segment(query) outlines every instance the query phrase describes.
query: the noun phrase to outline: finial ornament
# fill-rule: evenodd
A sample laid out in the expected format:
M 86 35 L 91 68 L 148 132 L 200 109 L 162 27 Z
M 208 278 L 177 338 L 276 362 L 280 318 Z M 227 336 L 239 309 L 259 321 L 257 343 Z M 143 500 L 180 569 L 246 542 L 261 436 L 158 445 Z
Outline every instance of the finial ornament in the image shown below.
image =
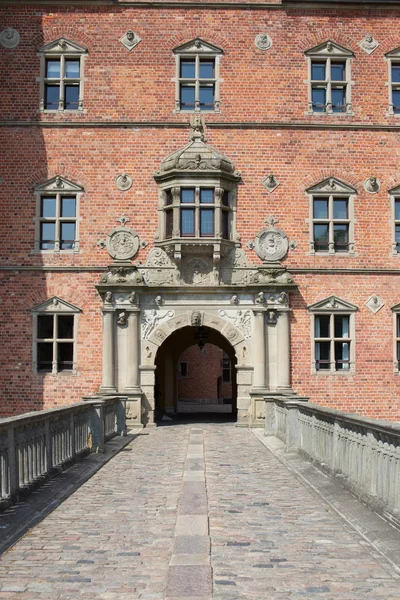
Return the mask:
M 205 121 L 202 115 L 195 114 L 190 116 L 190 124 L 191 128 L 190 137 L 191 140 L 195 140 L 206 141 L 205 134 Z
M 121 217 L 117 218 L 116 221 L 121 223 L 121 226 L 125 226 L 127 222 L 131 221 L 130 220 L 129 218 L 124 215 L 126 214 L 122 214 Z
M 272 228 L 273 227 L 280 221 L 273 216 L 267 217 L 264 221 L 265 224 L 269 224 Z

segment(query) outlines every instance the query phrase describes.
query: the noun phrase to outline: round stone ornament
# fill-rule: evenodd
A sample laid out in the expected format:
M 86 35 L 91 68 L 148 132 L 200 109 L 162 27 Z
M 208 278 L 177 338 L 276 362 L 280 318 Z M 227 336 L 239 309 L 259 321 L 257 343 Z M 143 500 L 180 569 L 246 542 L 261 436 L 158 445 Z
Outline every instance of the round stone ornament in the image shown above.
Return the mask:
M 129 190 L 132 186 L 132 179 L 129 175 L 125 174 L 120 174 L 116 179 L 116 187 L 121 191 L 125 191 Z
M 263 230 L 258 233 L 255 239 L 255 247 L 257 255 L 265 262 L 275 262 L 280 260 L 287 254 L 289 245 L 287 237 L 285 233 L 275 228 L 271 227 Z
M 107 251 L 113 259 L 122 260 L 129 260 L 137 254 L 139 247 L 139 238 L 134 230 L 124 227 L 120 227 L 115 229 L 108 235 L 106 243 Z
M 20 41 L 20 37 L 19 32 L 9 27 L 0 33 L 0 42 L 3 47 L 12 49 L 18 45 Z
M 255 39 L 255 46 L 261 50 L 268 50 L 272 45 L 272 40 L 268 34 L 264 33 L 257 35 Z

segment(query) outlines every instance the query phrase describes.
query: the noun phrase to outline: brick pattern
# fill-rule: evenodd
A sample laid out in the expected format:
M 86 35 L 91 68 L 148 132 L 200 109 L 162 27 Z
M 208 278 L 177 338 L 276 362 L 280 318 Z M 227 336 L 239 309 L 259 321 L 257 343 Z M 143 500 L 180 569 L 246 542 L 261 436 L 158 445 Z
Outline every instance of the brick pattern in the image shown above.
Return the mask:
M 202 350 L 197 346 L 191 346 L 180 356 L 179 362 L 183 361 L 188 362 L 188 375 L 186 378 L 178 377 L 178 394 L 179 400 L 192 399 L 205 399 L 232 398 L 232 385 L 227 382 L 223 382 L 223 375 L 222 362 L 224 355 L 223 351 L 215 345 L 210 344 L 206 344 Z

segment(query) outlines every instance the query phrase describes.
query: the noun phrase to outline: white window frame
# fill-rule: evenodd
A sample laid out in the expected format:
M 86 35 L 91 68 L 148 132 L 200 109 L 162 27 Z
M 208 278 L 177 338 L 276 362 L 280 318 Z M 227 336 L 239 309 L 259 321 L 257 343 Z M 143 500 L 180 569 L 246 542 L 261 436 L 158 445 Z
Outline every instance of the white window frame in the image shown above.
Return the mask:
M 400 374 L 399 362 L 400 354 L 400 349 L 398 356 L 397 349 L 397 344 L 400 343 L 400 336 L 397 335 L 398 331 L 397 322 L 400 321 L 400 303 L 392 307 L 393 323 L 393 372 L 396 374 Z
M 353 114 L 352 109 L 351 90 L 354 83 L 351 79 L 351 61 L 354 56 L 353 52 L 350 51 L 336 43 L 329 40 L 326 42 L 305 52 L 307 62 L 308 76 L 308 110 L 306 114 L 313 115 L 329 115 L 340 116 Z M 334 112 L 332 102 L 332 89 L 341 87 L 345 86 L 345 103 L 346 107 L 343 112 Z M 322 88 L 326 90 L 326 98 L 325 111 L 313 111 L 312 90 L 318 87 Z M 331 79 L 331 64 L 337 62 L 345 62 L 345 80 L 336 82 Z M 312 62 L 319 62 L 325 64 L 325 80 L 312 80 Z
M 335 296 L 333 296 L 308 307 L 311 318 L 311 375 L 334 375 L 343 376 L 354 375 L 355 371 L 355 312 L 358 310 L 356 306 Z M 331 346 L 330 353 L 330 368 L 325 370 L 316 368 L 316 354 L 315 350 L 317 341 L 325 341 L 330 342 Z M 336 369 L 335 352 L 334 344 L 341 341 L 349 342 L 349 369 Z M 334 338 L 334 316 L 349 316 L 349 338 Z M 315 335 L 316 318 L 322 316 L 330 316 L 330 334 L 329 338 L 317 338 Z
M 397 250 L 396 233 L 396 226 L 400 226 L 400 220 L 396 220 L 396 210 L 395 212 L 396 201 L 400 202 L 400 186 L 397 186 L 389 191 L 389 195 L 391 206 L 391 212 L 392 234 L 392 255 L 397 257 L 398 255 L 400 258 L 400 244 Z
M 397 63 L 400 67 L 400 47 L 385 54 L 385 58 L 387 62 L 388 70 L 388 80 L 386 84 L 388 88 L 388 109 L 387 116 L 391 116 L 400 117 L 400 111 L 395 113 L 394 111 L 393 98 L 393 90 L 400 91 L 400 82 L 392 82 L 392 66 Z
M 186 114 L 199 113 L 203 114 L 212 113 L 220 113 L 220 60 L 223 53 L 221 49 L 198 38 L 173 50 L 175 56 L 176 64 L 175 83 L 176 81 L 175 92 L 175 113 L 188 113 Z M 181 84 L 189 81 L 195 83 L 195 106 L 194 110 L 181 110 L 180 96 Z M 201 80 L 207 83 L 212 83 L 214 86 L 214 110 L 200 110 L 200 103 L 199 88 Z M 199 75 L 199 63 L 202 58 L 214 60 L 214 78 L 208 79 L 200 80 Z M 195 78 L 180 78 L 180 68 L 182 59 L 194 59 L 196 64 L 195 69 Z
M 81 311 L 79 308 L 55 296 L 43 303 L 31 309 L 33 320 L 33 345 L 32 350 L 33 362 L 33 372 L 42 375 L 77 375 L 77 350 L 78 328 L 78 315 Z M 73 362 L 72 369 L 58 371 L 57 351 L 59 343 L 72 343 L 73 347 Z M 53 343 L 53 359 L 51 371 L 38 370 L 38 343 Z M 73 323 L 73 338 L 58 338 L 57 334 L 58 330 L 58 318 L 61 316 L 72 316 L 74 320 Z M 51 316 L 53 319 L 53 337 L 44 339 L 38 337 L 38 321 L 40 316 Z
M 36 204 L 35 237 L 34 252 L 46 254 L 63 253 L 78 253 L 80 245 L 79 239 L 80 205 L 81 197 L 84 191 L 82 187 L 58 175 L 35 187 Z M 61 229 L 60 225 L 63 221 L 68 222 L 75 221 L 75 240 L 73 249 L 60 249 L 60 233 Z M 41 223 L 48 221 L 56 223 L 55 244 L 54 249 L 41 249 Z M 76 200 L 76 206 L 75 217 L 60 217 L 60 208 L 62 196 L 74 196 Z M 42 197 L 49 197 L 56 196 L 56 217 L 46 218 L 41 216 L 41 203 Z
M 311 187 L 306 190 L 309 198 L 309 217 L 310 229 L 309 242 L 311 255 L 322 256 L 345 256 L 354 255 L 354 206 L 357 191 L 353 187 L 334 177 L 332 177 L 321 182 Z M 333 228 L 333 223 L 342 224 L 349 224 L 348 243 L 348 252 L 336 252 L 334 247 Z M 314 228 L 314 224 L 329 222 L 329 251 L 315 251 Z M 328 212 L 328 219 L 314 219 L 314 200 L 320 197 L 329 197 Z M 348 219 L 333 219 L 333 198 L 341 199 L 348 199 Z
M 88 51 L 86 48 L 64 38 L 60 38 L 40 48 L 38 55 L 40 56 L 40 105 L 39 110 L 40 112 L 56 114 L 60 112 L 67 113 L 81 113 L 84 109 L 83 103 L 84 93 L 84 69 L 85 57 Z M 59 84 L 60 90 L 58 110 L 48 109 L 45 108 L 45 96 L 46 84 Z M 64 91 L 65 87 L 68 83 L 75 84 L 79 87 L 78 102 L 78 109 L 68 109 L 64 107 L 65 97 Z M 79 78 L 66 79 L 65 74 L 65 59 L 79 60 L 80 64 L 80 74 Z M 60 60 L 60 78 L 46 78 L 46 60 Z

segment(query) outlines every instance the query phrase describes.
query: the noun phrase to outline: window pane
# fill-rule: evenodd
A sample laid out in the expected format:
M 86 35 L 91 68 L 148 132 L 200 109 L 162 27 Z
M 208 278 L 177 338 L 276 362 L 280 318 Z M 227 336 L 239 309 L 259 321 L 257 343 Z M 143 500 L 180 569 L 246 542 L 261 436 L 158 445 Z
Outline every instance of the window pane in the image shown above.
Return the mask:
M 320 80 L 324 81 L 325 79 L 325 72 L 326 64 L 324 63 L 315 63 L 313 62 L 311 66 L 311 76 L 312 80 Z
M 400 225 L 396 225 L 395 229 L 396 243 L 396 248 L 397 252 L 400 252 Z
M 49 85 L 45 85 L 45 109 L 50 110 L 57 110 L 59 106 L 59 86 Z
M 332 108 L 333 112 L 345 112 L 346 107 L 345 102 L 345 89 L 343 88 L 332 88 Z
M 396 316 L 397 326 L 397 333 L 396 337 L 400 338 L 400 315 L 398 315 Z
M 63 197 L 61 200 L 61 217 L 75 217 L 76 215 L 76 198 L 74 197 Z
M 350 351 L 350 343 L 335 342 L 335 370 L 349 370 L 350 366 L 349 349 Z
M 329 338 L 330 336 L 330 317 L 329 315 L 325 315 L 323 316 L 319 316 L 315 318 L 315 337 L 318 338 Z
M 46 63 L 46 77 L 49 78 L 60 78 L 60 60 L 47 60 Z
M 400 199 L 396 199 L 395 202 L 395 218 L 396 222 L 398 219 L 400 222 Z
M 393 109 L 395 113 L 400 113 L 400 90 L 393 90 L 392 93 L 392 97 Z
M 168 210 L 165 214 L 166 222 L 166 227 L 165 236 L 166 238 L 170 238 L 172 237 L 173 225 L 173 212 L 172 210 Z
M 397 353 L 398 369 L 400 366 L 400 342 L 397 342 Z
M 200 60 L 199 71 L 199 78 L 206 79 L 214 78 L 214 61 L 204 60 Z
M 392 82 L 400 82 L 400 64 L 392 64 Z
M 334 338 L 349 338 L 349 316 L 340 316 L 334 315 Z
M 68 370 L 72 370 L 73 366 L 73 343 L 57 343 L 57 370 L 60 371 Z
M 181 236 L 194 236 L 195 232 L 194 225 L 194 221 L 195 213 L 194 209 L 181 209 Z
M 223 211 L 222 214 L 222 235 L 223 239 L 229 239 L 230 237 L 229 225 L 230 219 L 229 220 L 230 214 L 228 211 Z
M 319 198 L 314 200 L 313 204 L 314 212 L 313 218 L 316 219 L 327 219 L 328 217 L 328 205 L 329 199 L 327 198 Z
M 80 61 L 78 60 L 66 60 L 65 63 L 65 77 L 68 78 L 79 78 L 80 74 Z
M 200 189 L 200 203 L 204 204 L 205 203 L 211 203 L 211 205 L 214 201 L 214 189 Z
M 74 316 L 70 315 L 59 315 L 58 318 L 58 328 L 57 339 L 73 339 L 73 334 Z
M 331 80 L 334 81 L 344 81 L 345 79 L 345 63 L 331 63 Z
M 40 339 L 53 339 L 53 325 L 54 319 L 52 315 L 46 315 L 44 316 L 38 316 L 38 326 L 37 337 Z
M 348 252 L 348 233 L 349 225 L 340 225 L 334 224 L 334 248 L 336 252 Z
M 313 88 L 312 91 L 312 99 L 313 111 L 316 112 L 323 112 L 325 111 L 326 99 L 326 89 L 317 88 Z
M 61 222 L 61 229 L 60 249 L 73 249 L 75 241 L 75 223 L 69 223 Z
M 201 86 L 199 91 L 200 95 L 200 110 L 214 110 L 214 86 Z
M 79 105 L 79 86 L 75 85 L 74 86 L 66 85 L 64 90 L 65 96 L 65 109 L 72 110 L 77 110 Z
M 210 236 L 214 235 L 214 209 L 201 209 L 200 214 L 200 236 Z
M 57 216 L 56 215 L 56 197 L 42 197 L 41 202 L 41 216 L 49 218 Z
M 189 59 L 191 60 L 181 60 L 180 67 L 180 77 L 183 78 L 189 78 L 194 79 L 195 77 L 195 60 Z
M 37 343 L 37 366 L 38 370 L 43 371 L 52 371 L 53 353 L 53 343 Z
M 316 370 L 330 370 L 330 342 L 316 342 L 315 347 Z
M 180 96 L 180 106 L 181 110 L 194 110 L 195 106 L 195 87 L 193 86 L 181 85 Z
M 348 200 L 346 199 L 334 199 L 333 204 L 333 218 L 336 219 L 348 219 Z
M 328 251 L 329 247 L 329 228 L 327 224 L 319 224 L 314 226 L 314 247 L 315 251 Z
M 41 249 L 54 249 L 55 243 L 55 223 L 49 223 L 45 222 L 41 223 L 41 227 L 40 244 Z
M 181 203 L 194 203 L 195 199 L 195 189 L 189 188 L 182 188 L 181 191 Z

